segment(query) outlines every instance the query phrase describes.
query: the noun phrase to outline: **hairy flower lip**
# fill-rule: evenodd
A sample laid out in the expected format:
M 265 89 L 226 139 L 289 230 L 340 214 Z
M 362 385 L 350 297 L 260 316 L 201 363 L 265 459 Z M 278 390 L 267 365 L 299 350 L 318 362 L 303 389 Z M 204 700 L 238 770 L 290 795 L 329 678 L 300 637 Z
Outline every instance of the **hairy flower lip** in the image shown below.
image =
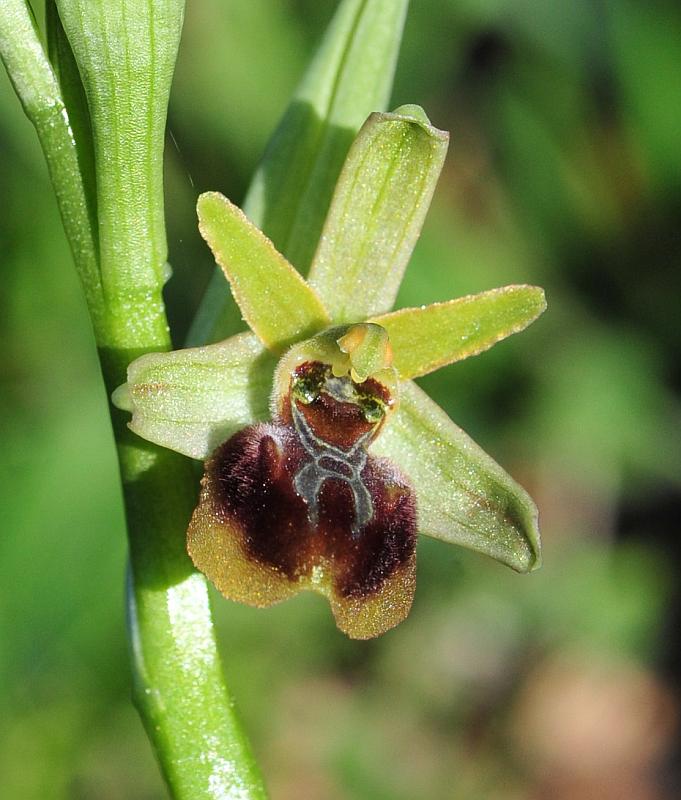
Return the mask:
M 348 427 L 347 414 L 361 415 L 359 405 L 321 393 L 305 407 L 290 391 L 280 407 L 291 409 L 270 423 L 249 426 L 226 441 L 207 461 L 200 501 L 189 527 L 188 548 L 193 561 L 227 597 L 256 606 L 271 605 L 307 587 L 328 597 L 338 626 L 352 638 L 371 638 L 401 622 L 411 606 L 414 589 L 416 518 L 414 496 L 408 480 L 387 460 L 368 455 L 369 434 L 376 434 L 382 424 Z M 303 431 L 295 413 L 301 406 L 306 410 L 316 406 L 316 425 L 303 416 Z M 328 439 L 329 424 L 336 428 L 336 438 Z M 292 372 L 292 386 L 301 369 Z M 315 367 L 306 361 L 302 371 Z M 385 389 L 376 383 L 377 390 L 384 395 Z M 328 381 L 337 380 L 327 371 Z M 373 388 L 362 384 L 366 392 Z

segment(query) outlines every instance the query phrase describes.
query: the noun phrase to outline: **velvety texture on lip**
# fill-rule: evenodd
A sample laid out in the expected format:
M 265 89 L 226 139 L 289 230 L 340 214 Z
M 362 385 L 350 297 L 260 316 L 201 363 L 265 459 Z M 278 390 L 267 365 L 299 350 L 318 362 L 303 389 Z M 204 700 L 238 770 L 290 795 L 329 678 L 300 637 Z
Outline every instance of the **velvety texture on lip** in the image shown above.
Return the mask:
M 282 406 L 287 412 L 273 422 L 249 426 L 218 447 L 206 464 L 200 503 L 189 528 L 189 551 L 195 563 L 228 598 L 259 606 L 271 605 L 306 587 L 328 596 L 339 627 L 353 638 L 370 638 L 394 626 L 407 616 L 413 598 L 415 579 L 416 510 L 413 490 L 404 476 L 387 460 L 370 456 L 365 450 L 383 422 L 367 422 L 363 408 L 373 398 L 386 405 L 391 401 L 384 387 L 376 382 L 353 385 L 349 378 L 333 379 L 323 365 L 305 364 L 292 377 L 292 387 L 300 376 L 315 379 L 305 384 L 314 388 L 301 403 L 294 389 Z

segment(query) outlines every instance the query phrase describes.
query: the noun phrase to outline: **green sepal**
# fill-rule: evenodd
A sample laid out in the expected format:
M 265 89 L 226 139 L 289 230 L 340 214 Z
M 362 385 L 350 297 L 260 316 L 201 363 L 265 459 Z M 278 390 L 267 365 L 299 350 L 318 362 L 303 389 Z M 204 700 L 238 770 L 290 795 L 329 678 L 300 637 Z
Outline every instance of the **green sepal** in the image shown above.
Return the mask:
M 276 360 L 251 333 L 244 333 L 213 345 L 164 353 L 151 353 L 134 360 L 128 368 L 128 381 L 114 392 L 112 399 L 116 406 L 133 414 L 129 427 L 142 438 L 196 459 L 205 459 L 218 445 L 244 426 L 267 419 L 269 415 L 268 404 Z
M 374 113 L 369 117 L 353 143 L 338 181 L 309 277 L 310 283 L 320 294 L 335 323 L 356 322 L 387 311 L 392 307 L 407 263 L 417 240 L 443 164 L 448 144 L 448 133 L 434 128 L 419 107 L 408 106 L 393 113 Z
M 443 366 L 482 352 L 501 340 L 524 329 L 545 310 L 546 304 L 543 289 L 532 286 L 509 286 L 424 307 L 402 309 L 374 318 L 373 321 L 387 330 L 393 350 L 394 365 L 403 380 L 427 374 Z
M 320 46 L 295 92 L 290 105 L 255 176 L 247 201 L 246 212 L 258 209 L 257 222 L 291 263 L 305 275 L 308 270 L 317 245 L 338 176 L 355 135 L 371 112 L 387 109 L 408 0 L 342 0 L 328 27 Z
M 243 212 L 220 193 L 210 192 L 200 195 L 197 206 L 200 232 L 211 248 L 216 260 L 229 280 L 233 295 L 247 323 L 266 346 L 276 352 L 281 352 L 294 342 L 311 336 L 329 325 L 330 321 L 327 311 L 316 293 L 276 249 L 270 240 L 246 218 Z
M 449 419 L 445 412 L 411 381 L 400 384 L 400 406 L 370 449 L 376 455 L 388 457 L 410 477 L 416 492 L 419 532 L 450 543 L 466 547 L 488 555 L 520 572 L 528 572 L 540 566 L 540 544 L 537 509 L 528 494 L 489 456 Z
M 291 263 L 305 275 L 309 269 L 339 173 L 355 135 L 370 113 L 387 107 L 409 0 L 341 0 L 321 42 L 265 152 L 244 200 L 243 208 L 248 217 L 268 236 Z M 234 332 L 234 317 L 221 271 L 215 271 L 189 334 L 189 344 L 194 345 L 218 340 Z

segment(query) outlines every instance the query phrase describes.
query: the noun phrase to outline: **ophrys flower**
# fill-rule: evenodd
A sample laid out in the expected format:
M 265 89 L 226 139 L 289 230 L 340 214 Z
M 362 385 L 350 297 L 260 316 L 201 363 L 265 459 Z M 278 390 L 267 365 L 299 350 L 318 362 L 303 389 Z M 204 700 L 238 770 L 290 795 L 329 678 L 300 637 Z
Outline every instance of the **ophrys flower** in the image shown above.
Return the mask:
M 328 596 L 338 626 L 352 637 L 367 638 L 384 632 L 407 616 L 414 593 L 416 532 L 421 532 L 489 554 L 522 573 L 535 568 L 540 560 L 536 509 L 527 494 L 410 380 L 482 350 L 531 323 L 545 308 L 542 290 L 529 286 L 513 286 L 430 306 L 390 312 L 401 277 L 418 235 L 446 151 L 447 135 L 431 126 L 420 109 L 408 106 L 392 114 L 372 114 L 352 147 L 339 182 L 307 282 L 235 206 L 216 192 L 199 197 L 200 229 L 226 275 L 244 318 L 253 331 L 205 347 L 144 356 L 130 365 L 127 384 L 115 393 L 115 403 L 133 412 L 131 428 L 149 440 L 207 461 L 200 501 L 188 530 L 188 549 L 196 565 L 231 599 L 265 607 L 307 587 Z

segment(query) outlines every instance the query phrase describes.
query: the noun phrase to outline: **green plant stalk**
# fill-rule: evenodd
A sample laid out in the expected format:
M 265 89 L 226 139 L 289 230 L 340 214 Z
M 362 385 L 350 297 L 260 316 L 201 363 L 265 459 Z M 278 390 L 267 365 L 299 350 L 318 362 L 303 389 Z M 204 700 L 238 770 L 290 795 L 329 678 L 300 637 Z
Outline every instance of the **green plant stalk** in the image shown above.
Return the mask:
M 9 0 L 0 9 L 3 52 L 19 94 L 38 130 L 48 162 L 58 170 L 70 164 L 70 184 L 50 167 L 72 249 L 79 241 L 68 226 L 90 238 L 85 258 L 74 248 L 74 256 L 80 271 L 100 291 L 90 305 L 106 385 L 109 391 L 124 381 L 127 364 L 143 352 L 168 350 L 169 339 L 160 289 L 166 273 L 161 174 L 163 124 L 183 5 L 179 0 L 164 0 L 152 6 L 123 0 L 57 0 L 59 18 L 48 0 L 48 34 L 62 92 L 37 38 L 24 0 Z M 195 500 L 187 461 L 133 437 L 116 410 L 111 411 L 123 478 L 131 545 L 130 626 L 137 701 L 175 798 L 262 797 L 265 793 L 225 689 L 213 635 L 204 579 L 193 571 L 184 551 L 184 529 Z M 281 237 L 296 229 L 289 242 L 310 258 L 345 151 L 366 114 L 386 104 L 408 0 L 343 0 L 328 33 L 268 151 L 248 197 L 248 212 L 268 226 L 284 226 Z M 227 285 L 222 277 L 207 296 L 199 340 L 216 337 Z M 66 105 L 71 115 L 54 114 L 65 155 L 55 154 L 52 130 L 39 124 L 46 105 Z M 303 199 L 316 224 L 297 225 L 302 213 L 293 199 Z M 159 42 L 167 44 L 160 65 L 152 52 Z M 51 90 L 42 94 L 33 85 L 38 75 Z M 93 208 L 97 208 L 98 236 L 92 233 Z M 95 150 L 96 182 L 89 168 Z M 21 16 L 22 37 L 14 37 Z M 151 64 L 143 61 L 146 52 L 152 53 Z M 83 103 L 82 74 L 88 101 Z M 144 132 L 144 120 L 154 128 Z
M 163 223 L 162 150 L 167 96 L 182 19 L 182 2 L 154 3 L 154 24 L 166 25 L 160 49 L 152 49 L 140 4 L 103 3 L 59 3 L 60 13 L 85 79 L 92 118 L 97 171 L 98 238 L 92 230 L 75 141 L 57 79 L 46 57 L 24 0 L 4 0 L 0 8 L 0 52 L 27 114 L 36 128 L 45 155 L 64 225 L 89 305 L 105 382 L 109 391 L 124 380 L 128 362 L 142 352 L 170 349 L 170 340 L 161 296 L 166 248 Z M 224 682 L 212 624 L 205 580 L 193 568 L 184 547 L 185 529 L 195 501 L 190 461 L 145 443 L 128 431 L 121 414 L 112 409 L 112 420 L 119 456 L 130 542 L 129 614 L 136 701 L 158 755 L 166 781 L 176 800 L 238 796 L 250 800 L 266 796 L 262 782 Z M 150 130 L 139 136 L 139 109 L 119 89 L 127 79 L 145 91 L 139 71 L 127 75 L 123 64 L 88 77 L 88 70 L 101 71 L 103 61 L 140 46 L 156 54 L 148 68 L 166 82 L 154 94 L 154 107 L 147 108 Z M 108 14 L 115 5 L 127 12 L 122 19 Z M 107 85 L 96 85 L 101 76 L 108 76 Z

